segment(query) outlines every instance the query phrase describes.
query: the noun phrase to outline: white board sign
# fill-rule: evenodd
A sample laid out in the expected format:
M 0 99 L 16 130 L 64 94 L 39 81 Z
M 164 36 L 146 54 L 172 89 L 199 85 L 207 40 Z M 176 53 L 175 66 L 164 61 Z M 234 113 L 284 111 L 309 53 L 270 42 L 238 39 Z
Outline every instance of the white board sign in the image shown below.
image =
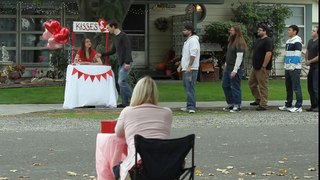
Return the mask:
M 73 24 L 73 32 L 91 32 L 104 33 L 108 33 L 108 31 L 106 27 L 107 23 L 104 19 L 99 19 L 99 21 L 97 22 L 90 22 L 74 21 Z

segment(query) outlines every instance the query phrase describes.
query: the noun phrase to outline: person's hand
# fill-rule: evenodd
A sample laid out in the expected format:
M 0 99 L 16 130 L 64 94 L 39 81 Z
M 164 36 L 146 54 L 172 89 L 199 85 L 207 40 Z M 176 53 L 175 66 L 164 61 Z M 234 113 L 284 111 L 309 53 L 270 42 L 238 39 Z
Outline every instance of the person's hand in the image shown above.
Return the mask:
M 266 67 L 261 67 L 261 70 L 265 73 L 267 73 L 267 71 Z
M 186 69 L 186 72 L 191 72 L 191 67 L 189 65 Z
M 180 65 L 177 69 L 177 72 L 181 72 L 182 67 Z
M 306 60 L 305 64 L 308 66 L 312 65 L 311 64 L 311 61 L 310 60 Z
M 235 77 L 237 73 L 235 72 L 231 72 L 230 76 L 232 77 L 230 78 L 234 78 Z
M 91 63 L 85 61 L 81 62 L 83 61 L 79 61 L 79 64 L 82 65 L 90 65 Z
M 127 72 L 130 68 L 130 64 L 124 64 L 124 68 Z

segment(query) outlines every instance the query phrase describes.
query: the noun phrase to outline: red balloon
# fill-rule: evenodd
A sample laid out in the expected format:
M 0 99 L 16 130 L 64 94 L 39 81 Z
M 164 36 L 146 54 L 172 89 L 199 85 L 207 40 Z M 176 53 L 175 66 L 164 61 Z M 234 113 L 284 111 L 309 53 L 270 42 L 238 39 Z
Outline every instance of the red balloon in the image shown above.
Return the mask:
M 45 27 L 48 31 L 54 35 L 60 31 L 61 27 L 60 22 L 56 20 L 52 20 L 51 22 L 47 21 L 46 23 L 45 21 Z
M 69 35 L 70 33 L 68 29 L 69 28 L 63 27 L 62 27 L 60 31 L 56 34 L 53 36 L 55 41 L 58 43 L 63 44 L 67 43 L 69 39 Z

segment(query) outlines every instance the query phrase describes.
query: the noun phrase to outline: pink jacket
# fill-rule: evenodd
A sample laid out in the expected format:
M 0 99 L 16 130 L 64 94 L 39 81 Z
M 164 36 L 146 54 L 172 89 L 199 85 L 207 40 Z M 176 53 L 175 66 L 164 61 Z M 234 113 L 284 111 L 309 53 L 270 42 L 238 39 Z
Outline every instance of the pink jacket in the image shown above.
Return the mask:
M 143 104 L 138 106 L 130 106 L 123 109 L 119 117 L 115 128 L 115 132 L 118 137 L 125 137 L 128 148 L 128 155 L 126 159 L 122 163 L 120 167 L 120 172 L 121 180 L 124 180 L 127 175 L 129 170 L 133 167 L 135 159 L 134 135 L 139 134 L 147 138 L 151 138 L 168 139 L 170 136 L 172 121 L 172 112 L 169 108 L 163 107 L 151 104 Z

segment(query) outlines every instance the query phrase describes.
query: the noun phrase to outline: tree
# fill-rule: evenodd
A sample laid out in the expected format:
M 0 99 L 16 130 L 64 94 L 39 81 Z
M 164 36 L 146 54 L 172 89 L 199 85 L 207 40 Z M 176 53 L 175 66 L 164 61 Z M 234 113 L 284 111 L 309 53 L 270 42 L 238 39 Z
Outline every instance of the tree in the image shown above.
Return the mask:
M 77 0 L 78 5 L 79 9 L 79 12 L 81 20 L 85 20 L 89 21 L 94 20 L 97 16 L 105 18 L 107 20 L 113 20 L 117 21 L 120 25 L 122 24 L 131 5 L 134 1 L 135 0 L 100 0 L 99 3 L 99 8 L 97 12 L 95 14 L 93 10 L 91 1 L 85 0 Z

